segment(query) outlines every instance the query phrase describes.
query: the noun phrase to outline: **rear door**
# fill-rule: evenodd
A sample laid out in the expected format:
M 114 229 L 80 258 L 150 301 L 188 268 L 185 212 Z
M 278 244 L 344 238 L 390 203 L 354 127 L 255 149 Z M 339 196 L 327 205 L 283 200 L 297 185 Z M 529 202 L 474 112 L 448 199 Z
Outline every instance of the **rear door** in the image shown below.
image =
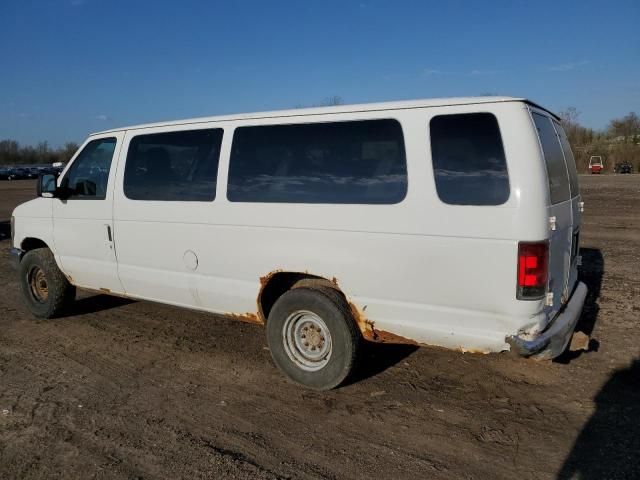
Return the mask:
M 189 126 L 173 127 L 162 127 L 146 131 L 128 130 L 124 140 L 122 157 L 127 159 L 118 171 L 114 208 L 115 238 L 118 251 L 118 273 L 128 295 L 179 305 L 199 307 L 203 306 L 197 287 L 201 279 L 203 269 L 211 267 L 203 261 L 209 255 L 216 255 L 215 236 L 209 234 L 208 222 L 215 217 L 214 205 L 218 165 L 223 132 L 221 128 L 201 128 L 188 130 Z
M 548 115 L 532 111 L 532 117 L 537 130 L 545 162 L 549 187 L 550 200 L 548 210 L 550 232 L 549 239 L 549 275 L 548 292 L 552 294 L 552 299 L 546 307 L 549 318 L 553 318 L 568 299 L 570 292 L 573 236 L 574 232 L 574 217 L 572 201 L 572 194 L 568 171 L 560 141 L 552 120 Z
M 581 220 L 581 198 L 579 190 L 579 186 L 577 170 L 574 157 L 566 134 L 563 128 L 557 121 L 553 120 L 554 127 L 562 148 L 566 166 L 568 173 L 571 196 L 572 223 L 573 229 L 571 251 L 571 261 L 569 274 L 568 293 L 570 295 L 574 288 L 578 279 L 577 259 L 579 252 L 579 247 Z

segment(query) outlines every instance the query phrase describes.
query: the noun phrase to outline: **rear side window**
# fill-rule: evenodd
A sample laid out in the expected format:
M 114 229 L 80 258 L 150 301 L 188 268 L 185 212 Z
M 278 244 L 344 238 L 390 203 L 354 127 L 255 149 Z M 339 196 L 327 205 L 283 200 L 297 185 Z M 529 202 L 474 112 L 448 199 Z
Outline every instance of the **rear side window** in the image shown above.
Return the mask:
M 351 204 L 392 204 L 400 202 L 407 193 L 407 176 L 405 150 L 401 126 L 396 120 L 379 120 L 287 125 L 239 127 L 234 134 L 229 170 L 227 199 L 236 202 L 261 202 Z
M 447 204 L 460 205 L 500 205 L 508 200 L 510 193 L 509 181 L 505 155 L 497 120 L 492 113 L 474 113 L 434 116 L 430 123 L 431 148 L 436 187 L 439 198 Z
M 546 164 L 551 203 L 554 204 L 566 201 L 571 198 L 570 185 L 561 145 L 550 118 L 536 113 L 531 113 L 538 133 Z
M 560 124 L 554 121 L 553 122 L 560 140 L 561 146 L 563 151 L 569 177 L 571 197 L 576 197 L 579 193 L 579 188 L 577 170 L 574 157 L 566 133 Z
M 134 200 L 179 201 L 214 201 L 219 157 L 223 133 L 222 129 L 199 130 L 140 135 L 131 139 L 126 162 L 124 177 L 124 192 L 127 198 Z

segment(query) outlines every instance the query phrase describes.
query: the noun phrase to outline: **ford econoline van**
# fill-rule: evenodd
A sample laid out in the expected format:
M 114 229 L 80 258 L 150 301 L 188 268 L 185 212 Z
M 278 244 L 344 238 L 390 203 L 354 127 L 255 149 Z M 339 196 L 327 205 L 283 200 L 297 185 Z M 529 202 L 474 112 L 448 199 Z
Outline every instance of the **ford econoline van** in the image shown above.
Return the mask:
M 582 309 L 587 287 L 577 279 L 582 205 L 573 155 L 557 115 L 522 98 L 483 97 L 439 99 L 329 107 L 202 118 L 121 128 L 90 135 L 59 177 L 43 174 L 38 181 L 38 197 L 15 208 L 12 220 L 13 254 L 26 304 L 36 318 L 54 318 L 74 299 L 76 287 L 223 314 L 264 325 L 274 363 L 291 379 L 310 388 L 329 389 L 343 383 L 357 362 L 363 341 L 423 344 L 477 352 L 513 351 L 522 356 L 550 359 L 565 350 Z

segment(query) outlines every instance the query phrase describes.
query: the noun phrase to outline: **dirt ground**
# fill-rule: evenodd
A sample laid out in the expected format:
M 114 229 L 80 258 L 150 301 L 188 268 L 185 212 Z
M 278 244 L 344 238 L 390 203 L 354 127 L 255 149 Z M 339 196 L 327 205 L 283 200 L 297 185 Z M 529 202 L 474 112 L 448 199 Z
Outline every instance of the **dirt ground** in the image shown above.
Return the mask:
M 15 205 L 33 196 L 34 182 L 0 182 L 0 479 L 81 478 L 142 478 L 327 479 L 372 478 L 494 479 L 640 478 L 640 175 L 580 177 L 586 208 L 582 232 L 583 277 L 591 291 L 579 328 L 592 334 L 591 352 L 564 354 L 558 361 L 541 363 L 504 354 L 483 355 L 408 346 L 376 346 L 368 349 L 363 369 L 351 384 L 329 393 L 310 392 L 287 382 L 271 362 L 262 326 L 238 323 L 222 317 L 153 304 L 85 293 L 69 316 L 51 321 L 34 321 L 23 305 L 15 276 L 8 263 L 10 212 Z

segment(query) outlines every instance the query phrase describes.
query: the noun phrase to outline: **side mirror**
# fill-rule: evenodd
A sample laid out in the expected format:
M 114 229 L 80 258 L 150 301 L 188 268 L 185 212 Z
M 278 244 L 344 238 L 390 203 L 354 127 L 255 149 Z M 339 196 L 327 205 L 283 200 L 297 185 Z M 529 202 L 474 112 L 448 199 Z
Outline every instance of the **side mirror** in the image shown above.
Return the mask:
M 54 198 L 57 188 L 56 176 L 52 174 L 39 174 L 38 178 L 37 187 L 37 196 L 39 197 Z

